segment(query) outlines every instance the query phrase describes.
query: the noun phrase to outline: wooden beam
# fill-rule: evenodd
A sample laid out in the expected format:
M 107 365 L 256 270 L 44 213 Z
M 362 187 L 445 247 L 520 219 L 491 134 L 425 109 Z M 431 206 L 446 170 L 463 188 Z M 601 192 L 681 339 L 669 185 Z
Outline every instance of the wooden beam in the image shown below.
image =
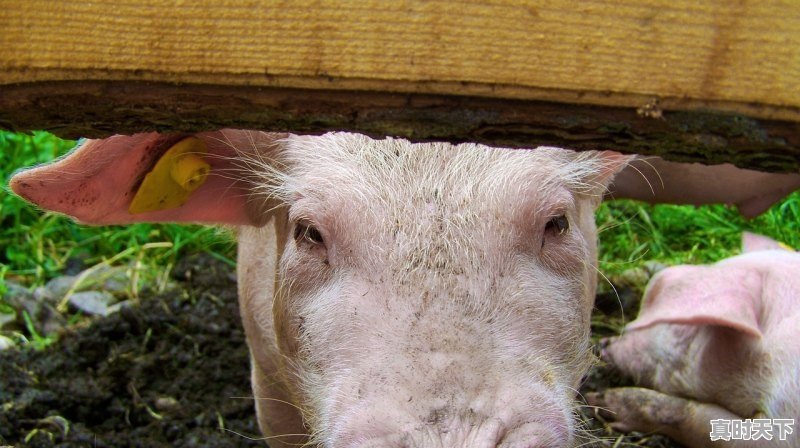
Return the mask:
M 224 127 L 315 132 L 340 129 L 421 140 L 473 141 L 502 146 L 527 147 L 545 144 L 581 149 L 607 149 L 658 155 L 677 161 L 733 162 L 741 166 L 781 171 L 798 169 L 800 154 L 800 2 L 777 0 L 663 0 L 587 1 L 549 0 L 353 1 L 277 2 L 266 0 L 100 0 L 96 1 L 0 0 L 0 126 L 17 129 L 48 129 L 67 137 L 94 137 L 151 130 L 194 131 Z
M 320 0 L 315 2 L 254 0 L 101 0 L 89 2 L 78 0 L 0 0 L 0 84 L 73 80 L 180 82 L 199 84 L 466 95 L 637 108 L 657 97 L 665 110 L 715 109 L 768 119 L 800 121 L 800 2 L 783 0 L 727 0 L 523 1 L 519 0 L 377 1 Z
M 64 82 L 43 82 L 0 86 L 0 126 L 16 130 L 46 129 L 65 137 L 102 137 L 118 133 L 132 133 L 151 130 L 170 132 L 188 132 L 229 127 L 314 133 L 336 130 L 356 131 L 379 137 L 390 135 L 404 137 L 417 141 L 438 140 L 454 142 L 473 141 L 497 146 L 530 147 L 549 145 L 578 149 L 612 149 L 630 153 L 659 155 L 671 160 L 710 163 L 733 162 L 739 166 L 774 171 L 798 171 L 800 167 L 800 122 L 760 120 L 735 114 L 697 111 L 661 111 L 656 107 L 639 109 L 603 106 L 588 106 L 553 102 L 426 94 L 304 89 L 218 86 L 207 85 L 105 81 L 68 81 Z

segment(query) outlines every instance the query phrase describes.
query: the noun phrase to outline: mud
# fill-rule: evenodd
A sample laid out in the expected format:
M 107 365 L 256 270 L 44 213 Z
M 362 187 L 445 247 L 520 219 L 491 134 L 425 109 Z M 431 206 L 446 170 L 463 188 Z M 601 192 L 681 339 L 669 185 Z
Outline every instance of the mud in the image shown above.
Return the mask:
M 250 390 L 248 358 L 236 300 L 234 269 L 205 255 L 190 257 L 179 263 L 173 273 L 181 287 L 166 294 L 141 297 L 140 304 L 62 334 L 58 342 L 42 351 L 12 349 L 0 353 L 0 446 L 37 447 L 264 447 L 264 442 L 247 439 L 259 437 Z M 640 446 L 666 448 L 678 446 L 659 436 L 632 435 L 626 436 L 612 432 L 602 421 L 592 418 L 592 409 L 583 409 L 591 434 L 606 441 L 584 446 Z M 581 393 L 626 384 L 625 380 L 600 364 L 587 378 Z M 613 305 L 604 311 L 602 299 L 595 318 L 595 332 L 601 335 L 613 335 L 608 323 L 619 318 Z
M 21 447 L 239 447 L 264 446 L 261 442 L 251 441 L 235 433 L 258 437 L 249 385 L 248 357 L 236 303 L 235 280 L 232 269 L 209 257 L 190 258 L 178 265 L 173 274 L 184 287 L 166 294 L 141 298 L 140 305 L 94 321 L 86 327 L 71 330 L 44 351 L 10 350 L 0 354 L 0 444 Z

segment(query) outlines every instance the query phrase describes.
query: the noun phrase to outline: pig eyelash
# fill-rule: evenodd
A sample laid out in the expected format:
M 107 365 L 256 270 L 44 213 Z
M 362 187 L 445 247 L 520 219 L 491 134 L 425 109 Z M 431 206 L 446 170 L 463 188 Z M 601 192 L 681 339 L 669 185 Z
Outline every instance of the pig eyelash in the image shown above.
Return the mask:
M 556 238 L 562 238 L 570 228 L 569 220 L 565 214 L 551 217 L 545 225 L 541 239 L 541 249 L 544 249 L 547 241 Z
M 296 242 L 305 241 L 313 245 L 325 245 L 324 240 L 319 230 L 308 222 L 303 222 L 301 221 L 296 224 L 294 232 L 294 238 Z
M 545 233 L 549 233 L 555 236 L 559 236 L 564 234 L 570 227 L 568 218 L 564 214 L 557 216 L 550 219 L 545 226 Z

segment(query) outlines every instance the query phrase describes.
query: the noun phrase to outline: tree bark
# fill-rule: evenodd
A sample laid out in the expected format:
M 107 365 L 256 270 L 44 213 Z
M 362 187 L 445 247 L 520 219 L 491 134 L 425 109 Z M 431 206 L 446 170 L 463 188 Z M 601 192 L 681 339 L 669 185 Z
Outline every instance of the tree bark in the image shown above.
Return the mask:
M 0 85 L 0 127 L 20 131 L 44 129 L 66 138 L 88 137 L 94 138 L 147 131 L 174 132 L 192 132 L 223 128 L 234 128 L 307 133 L 321 133 L 334 130 L 360 132 L 375 137 L 394 136 L 416 141 L 476 142 L 501 147 L 533 147 L 545 145 L 581 150 L 616 150 L 621 152 L 660 156 L 673 161 L 712 164 L 730 162 L 740 167 L 779 172 L 796 172 L 800 170 L 800 122 L 756 119 L 737 114 L 698 110 L 660 110 L 656 104 L 641 109 L 478 97 L 333 90 L 323 90 L 113 81 L 64 81 Z

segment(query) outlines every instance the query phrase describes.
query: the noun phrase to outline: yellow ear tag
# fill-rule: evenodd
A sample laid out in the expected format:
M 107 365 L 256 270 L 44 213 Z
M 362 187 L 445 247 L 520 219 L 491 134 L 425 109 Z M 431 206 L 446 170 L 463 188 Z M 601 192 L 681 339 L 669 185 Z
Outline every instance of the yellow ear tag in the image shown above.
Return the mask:
M 211 168 L 209 164 L 200 157 L 206 153 L 206 147 L 204 142 L 197 137 L 187 137 L 176 144 L 166 151 L 143 180 L 128 210 L 132 214 L 176 208 L 186 203 L 192 193 L 204 183 Z

